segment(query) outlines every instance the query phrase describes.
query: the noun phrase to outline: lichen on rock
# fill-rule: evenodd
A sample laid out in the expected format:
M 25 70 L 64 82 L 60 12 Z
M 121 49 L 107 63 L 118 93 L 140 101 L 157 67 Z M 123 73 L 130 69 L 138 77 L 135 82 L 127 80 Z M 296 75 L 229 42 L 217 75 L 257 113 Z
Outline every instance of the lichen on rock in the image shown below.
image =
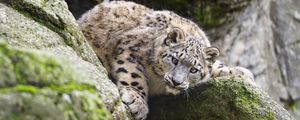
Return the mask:
M 120 100 L 118 90 L 114 84 L 108 79 L 106 72 L 97 57 L 88 44 L 77 26 L 75 19 L 69 11 L 65 2 L 61 0 L 0 0 L 0 39 L 5 41 L 9 47 L 16 48 L 20 48 L 27 51 L 36 51 L 28 56 L 35 56 L 35 52 L 40 52 L 52 56 L 46 61 L 51 65 L 41 64 L 45 62 L 41 57 L 40 61 L 33 61 L 26 56 L 24 60 L 29 64 L 15 64 L 6 57 L 1 57 L 2 63 L 0 63 L 8 69 L 2 69 L 0 70 L 4 75 L 0 77 L 0 83 L 1 87 L 4 87 L 3 91 L 10 91 L 6 87 L 13 85 L 13 87 L 9 89 L 15 91 L 24 90 L 31 93 L 43 94 L 37 91 L 42 91 L 44 89 L 66 93 L 79 90 L 86 89 L 86 83 L 90 83 L 92 80 L 94 86 L 93 90 L 88 87 L 88 91 L 95 91 L 94 95 L 98 95 L 101 99 L 114 118 L 119 117 L 126 118 L 130 117 L 124 105 Z M 71 78 L 70 77 L 82 80 L 80 83 L 68 82 L 69 79 L 64 79 L 64 77 Z M 55 60 L 63 59 L 67 62 L 61 63 L 51 62 L 52 58 Z M 75 71 L 68 71 L 69 69 L 62 72 L 66 67 L 70 67 Z M 35 84 L 38 83 L 37 86 L 28 86 L 27 83 Z M 42 66 L 38 67 L 31 66 L 36 63 Z M 20 72 L 20 76 L 14 76 L 15 72 Z M 56 99 L 56 97 L 54 96 L 48 100 Z M 44 88 L 43 86 L 48 84 L 50 85 Z M 38 71 L 32 73 L 28 71 Z M 62 89 L 62 85 L 67 88 Z M 23 109 L 31 109 L 29 107 Z M 78 97 L 79 101 L 82 98 Z M 14 70 L 18 67 L 17 71 Z M 64 66 L 65 64 L 70 66 Z M 21 97 L 19 99 L 24 100 Z M 7 62 L 11 64 L 6 64 Z M 38 88 L 43 87 L 43 89 Z
M 178 120 L 182 119 L 203 120 L 214 120 L 218 119 L 227 120 L 259 120 L 263 119 L 268 120 L 278 119 L 283 120 L 289 120 L 293 119 L 287 111 L 270 98 L 267 94 L 262 91 L 249 79 L 243 77 L 235 76 L 228 76 L 224 77 L 213 79 L 207 83 L 198 86 L 194 88 L 190 91 L 182 94 L 178 96 L 171 96 L 155 97 L 150 100 L 150 106 L 151 106 L 149 118 L 151 120 L 160 119 L 164 120 L 171 119 Z
M 2 42 L 0 45 L 0 105 L 1 109 L 0 112 L 0 119 L 23 119 L 27 120 L 50 119 L 89 119 L 93 120 L 106 119 L 112 119 L 111 113 L 107 110 L 105 105 L 100 96 L 97 94 L 96 89 L 95 81 L 84 81 L 84 79 L 72 66 L 72 65 L 62 58 L 61 59 L 57 59 L 47 53 L 13 48 L 9 47 Z

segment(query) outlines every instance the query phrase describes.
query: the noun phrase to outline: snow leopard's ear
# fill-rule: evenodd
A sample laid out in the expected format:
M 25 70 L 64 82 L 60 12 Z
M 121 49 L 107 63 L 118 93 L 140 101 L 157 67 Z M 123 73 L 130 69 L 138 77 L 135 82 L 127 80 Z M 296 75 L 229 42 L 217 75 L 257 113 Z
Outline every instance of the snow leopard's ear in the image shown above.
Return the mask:
M 169 46 L 173 45 L 179 42 L 180 41 L 184 40 L 185 36 L 184 32 L 179 28 L 175 28 L 177 27 L 173 28 L 172 29 L 168 34 L 164 41 L 164 45 Z
M 207 47 L 203 49 L 204 57 L 206 60 L 210 60 L 215 61 L 218 56 L 220 55 L 220 52 L 218 48 L 216 47 Z

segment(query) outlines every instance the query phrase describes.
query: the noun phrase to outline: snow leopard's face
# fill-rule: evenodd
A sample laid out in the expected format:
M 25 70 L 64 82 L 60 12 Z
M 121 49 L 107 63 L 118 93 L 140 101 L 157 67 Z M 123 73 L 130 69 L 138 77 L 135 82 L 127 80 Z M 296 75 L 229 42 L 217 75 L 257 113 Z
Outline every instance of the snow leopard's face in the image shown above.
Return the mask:
M 164 44 L 167 48 L 159 54 L 157 66 L 160 67 L 160 71 L 155 71 L 160 73 L 164 77 L 164 81 L 170 88 L 180 90 L 184 90 L 189 88 L 189 86 L 193 85 L 209 77 L 209 69 L 207 65 L 207 59 L 213 59 L 212 56 L 215 57 L 219 55 L 218 49 L 214 47 L 205 47 L 201 44 L 200 40 L 192 36 L 189 36 L 183 33 L 179 28 L 175 30 L 171 31 L 164 41 L 163 46 Z

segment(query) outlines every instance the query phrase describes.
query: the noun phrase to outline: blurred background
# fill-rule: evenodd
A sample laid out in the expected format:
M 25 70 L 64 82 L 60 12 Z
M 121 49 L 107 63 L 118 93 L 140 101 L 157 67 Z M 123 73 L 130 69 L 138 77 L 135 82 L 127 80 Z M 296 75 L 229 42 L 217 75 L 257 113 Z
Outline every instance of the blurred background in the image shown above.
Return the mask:
M 286 108 L 294 115 L 296 119 L 300 119 L 300 33 L 300 0 L 131 0 L 157 10 L 171 10 L 178 14 L 195 22 L 206 32 L 208 37 L 214 46 L 218 47 L 222 52 L 221 58 L 227 65 L 236 65 L 248 68 L 255 74 L 255 82 L 275 100 L 282 104 Z M 77 19 L 85 12 L 97 4 L 97 0 L 66 0 L 71 11 L 76 18 Z

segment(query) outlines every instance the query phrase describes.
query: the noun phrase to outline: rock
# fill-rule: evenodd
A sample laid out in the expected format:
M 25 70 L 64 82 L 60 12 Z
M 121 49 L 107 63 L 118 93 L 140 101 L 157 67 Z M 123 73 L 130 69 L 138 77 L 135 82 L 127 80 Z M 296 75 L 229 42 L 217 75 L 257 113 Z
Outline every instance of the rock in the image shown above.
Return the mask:
M 291 120 L 293 119 L 287 111 L 273 100 L 264 92 L 260 89 L 249 79 L 237 76 L 229 76 L 227 77 L 222 77 L 214 79 L 204 84 L 198 86 L 189 91 L 178 96 L 171 96 L 155 97 L 150 99 L 150 111 L 149 120 L 184 120 L 219 120 L 217 119 L 226 120 L 254 120 L 265 119 L 269 120 L 273 119 L 284 120 Z
M 112 119 L 112 117 L 101 98 L 97 92 L 95 81 L 91 80 L 86 80 L 84 76 L 80 74 L 72 64 L 62 58 L 58 59 L 54 56 L 49 55 L 45 52 L 41 52 L 18 49 L 11 48 L 2 43 L 0 46 L 0 102 L 0 119 L 3 120 L 17 119 L 28 120 L 32 120 L 49 119 L 54 120 L 87 119 L 91 120 L 108 119 Z
M 246 67 L 254 73 L 256 82 L 261 88 L 269 93 L 272 98 L 281 103 L 294 114 L 296 119 L 300 119 L 300 107 L 297 107 L 300 99 L 300 55 L 300 46 L 299 42 L 300 34 L 298 34 L 300 30 L 300 24 L 299 15 L 300 7 L 299 9 L 300 2 L 295 0 L 283 1 L 273 1 L 269 0 L 263 1 L 253 0 L 249 6 L 240 15 L 235 17 L 235 19 L 231 24 L 227 24 L 212 31 L 211 32 L 213 41 L 217 41 L 212 45 L 219 46 L 219 47 L 223 54 L 223 59 L 232 65 L 237 65 Z
M 0 40 L 8 42 L 8 49 L 12 48 L 13 49 L 20 48 L 25 51 L 37 51 L 42 53 L 40 54 L 48 54 L 52 57 L 45 57 L 49 59 L 53 57 L 53 61 L 58 61 L 63 60 L 67 62 L 58 63 L 57 67 L 64 69 L 64 67 L 72 66 L 73 72 L 66 75 L 71 77 L 74 74 L 82 77 L 74 79 L 82 81 L 74 86 L 69 86 L 64 81 L 69 79 L 63 79 L 64 75 L 60 73 L 60 71 L 47 72 L 48 67 L 38 63 L 36 64 L 40 66 L 35 67 L 31 65 L 23 64 L 19 71 L 25 72 L 20 76 L 17 75 L 16 71 L 10 71 L 16 69 L 15 66 L 9 65 L 2 63 L 0 66 L 5 66 L 9 69 L 2 69 L 1 74 L 6 74 L 0 76 L 0 84 L 2 84 L 1 88 L 5 89 L 9 89 L 7 93 L 1 95 L 2 100 L 6 102 L 11 101 L 11 105 L 9 104 L 5 107 L 12 109 L 12 113 L 14 110 L 13 105 L 26 104 L 28 103 L 28 107 L 24 107 L 20 108 L 20 111 L 27 111 L 29 118 L 36 116 L 41 119 L 45 116 L 45 119 L 51 116 L 53 120 L 63 113 L 55 115 L 54 110 L 52 115 L 46 115 L 45 112 L 37 113 L 30 111 L 31 107 L 30 103 L 32 99 L 32 105 L 36 104 L 39 102 L 45 102 L 49 103 L 49 109 L 42 107 L 48 105 L 45 103 L 39 103 L 44 110 L 51 110 L 55 109 L 62 110 L 71 104 L 66 104 L 58 105 L 56 99 L 59 100 L 70 99 L 75 102 L 82 103 L 92 107 L 89 109 L 97 109 L 93 106 L 103 102 L 97 100 L 101 98 L 108 110 L 112 112 L 113 118 L 118 119 L 130 119 L 131 117 L 124 105 L 120 100 L 117 87 L 109 80 L 103 67 L 81 33 L 72 14 L 68 11 L 66 3 L 60 0 L 0 0 Z M 45 86 L 51 86 L 52 83 L 48 81 L 62 82 L 56 86 L 72 87 L 72 91 L 68 94 L 58 94 L 57 91 L 50 89 L 51 90 L 46 89 L 45 91 L 54 91 L 49 93 L 38 92 L 33 94 L 25 92 L 19 92 L 14 89 L 29 89 L 29 91 L 41 91 L 38 89 L 44 89 L 43 86 L 38 86 L 45 81 Z M 95 92 L 90 93 L 89 92 L 76 87 L 85 82 L 92 82 L 96 85 L 94 90 Z M 0 61 L 12 62 L 11 58 L 7 58 L 0 57 Z M 90 108 L 88 107 L 79 107 L 73 110 L 83 111 Z M 48 78 L 52 74 L 58 75 L 56 77 Z M 14 115 L 8 111 L 4 114 L 10 115 Z M 36 74 L 36 77 L 25 77 L 28 75 L 32 76 Z M 16 80 L 29 81 L 24 83 Z M 14 120 L 13 116 L 6 117 Z M 62 115 L 62 119 L 64 119 L 66 115 Z M 80 117 L 79 113 L 74 114 Z M 31 61 L 26 58 L 26 62 Z M 4 77 L 7 73 L 8 78 Z M 36 56 L 35 52 L 31 54 Z M 37 100 L 31 98 L 31 97 L 39 99 Z M 48 75 L 44 75 L 46 71 Z M 102 105 L 99 109 L 103 109 Z M 19 117 L 23 117 L 20 113 Z M 86 99 L 90 97 L 92 99 Z M 15 79 L 10 79 L 11 77 Z M 71 114 L 73 114 L 71 109 Z

